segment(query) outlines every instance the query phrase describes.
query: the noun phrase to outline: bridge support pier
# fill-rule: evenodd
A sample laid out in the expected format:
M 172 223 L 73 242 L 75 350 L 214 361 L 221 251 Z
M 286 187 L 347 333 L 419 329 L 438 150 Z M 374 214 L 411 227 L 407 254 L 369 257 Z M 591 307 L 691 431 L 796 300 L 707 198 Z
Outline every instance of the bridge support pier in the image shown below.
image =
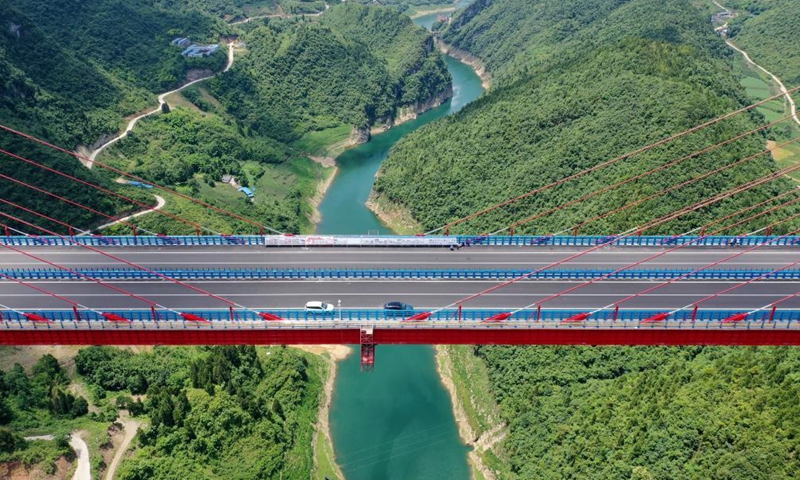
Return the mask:
M 370 326 L 360 328 L 361 363 L 361 372 L 370 372 L 374 370 L 375 353 L 374 332 L 374 328 Z

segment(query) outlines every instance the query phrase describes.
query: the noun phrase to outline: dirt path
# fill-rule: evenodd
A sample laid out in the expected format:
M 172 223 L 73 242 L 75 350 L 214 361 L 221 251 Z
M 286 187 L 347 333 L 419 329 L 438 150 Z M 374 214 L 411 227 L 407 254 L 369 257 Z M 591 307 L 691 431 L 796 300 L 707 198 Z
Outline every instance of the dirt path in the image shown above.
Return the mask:
M 70 445 L 76 452 L 78 463 L 75 473 L 73 476 L 72 480 L 91 480 L 89 453 L 88 447 L 81 437 L 74 433 L 72 433 L 70 441 Z
M 316 17 L 320 16 L 324 12 L 315 12 L 317 13 L 297 14 L 293 14 L 281 13 L 261 15 L 251 17 L 241 20 L 229 23 L 227 25 L 239 25 L 248 23 L 255 20 L 273 18 L 281 18 L 285 19 L 304 16 L 307 17 Z M 330 5 L 326 3 L 325 6 L 325 10 L 329 10 Z
M 135 436 L 142 422 L 130 419 L 125 419 L 121 421 L 125 433 L 122 441 L 106 471 L 105 480 L 113 480 L 115 474 L 118 467 L 132 440 Z
M 769 76 L 778 86 L 782 94 L 784 95 L 788 102 L 790 107 L 790 112 L 794 121 L 800 126 L 800 118 L 798 118 L 796 104 L 788 90 L 780 79 L 774 74 L 752 60 L 748 53 L 734 44 L 729 38 L 725 38 L 726 45 L 743 55 L 746 61 Z M 716 0 L 711 0 L 716 6 L 724 11 L 733 12 L 734 16 L 738 15 L 734 11 L 727 8 L 722 5 Z M 714 29 L 719 31 L 727 27 L 728 23 Z
M 70 440 L 70 445 L 76 453 L 77 461 L 77 468 L 71 480 L 91 480 L 91 468 L 88 447 L 84 441 L 78 434 L 78 432 L 72 432 Z M 54 435 L 41 435 L 37 436 L 25 437 L 25 440 L 45 440 L 50 441 L 54 439 Z
M 97 157 L 101 152 L 111 145 L 126 137 L 133 129 L 138 121 L 143 118 L 159 113 L 166 102 L 165 98 L 171 94 L 179 92 L 188 87 L 216 76 L 218 74 L 213 74 L 199 78 L 171 91 L 163 93 L 158 96 L 158 106 L 152 110 L 139 115 L 130 120 L 124 131 L 111 139 L 89 154 L 88 161 L 81 161 L 85 166 L 91 170 Z M 234 53 L 233 42 L 228 45 L 228 62 L 223 72 L 229 71 L 234 62 Z
M 102 230 L 110 227 L 117 224 L 122 223 L 141 216 L 161 209 L 166 205 L 166 200 L 162 197 L 158 195 L 154 195 L 157 201 L 157 205 L 149 209 L 141 211 L 136 213 L 102 225 L 98 226 L 96 230 Z

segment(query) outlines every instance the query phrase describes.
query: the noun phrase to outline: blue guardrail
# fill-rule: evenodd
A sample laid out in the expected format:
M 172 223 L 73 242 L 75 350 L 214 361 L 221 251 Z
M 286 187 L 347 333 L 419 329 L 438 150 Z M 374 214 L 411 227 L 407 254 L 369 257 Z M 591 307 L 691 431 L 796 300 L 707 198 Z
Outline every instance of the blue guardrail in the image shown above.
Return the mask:
M 367 321 L 394 321 L 399 323 L 422 310 L 399 312 L 380 309 L 352 309 L 342 308 L 329 313 L 313 313 L 300 309 L 273 309 L 263 310 L 235 309 L 233 313 L 237 321 L 276 325 L 281 323 L 264 321 L 257 313 L 266 312 L 285 320 L 304 321 L 321 326 L 334 321 L 357 323 Z M 89 326 L 93 322 L 108 322 L 96 311 L 79 310 L 80 321 L 76 321 L 75 312 L 71 309 L 55 310 L 28 310 L 24 312 L 0 310 L 3 321 L 0 325 L 9 326 L 11 322 L 23 324 L 33 324 L 22 313 L 33 313 L 53 322 L 77 326 L 81 321 Z M 679 321 L 701 328 L 746 311 L 727 309 L 700 309 L 696 313 L 691 309 L 678 311 L 668 318 L 672 322 Z M 571 309 L 525 309 L 515 313 L 504 322 L 509 324 L 528 322 L 557 322 L 587 311 Z M 773 313 L 770 308 L 750 313 L 743 323 L 748 328 L 754 325 L 761 327 L 780 324 L 785 327 L 800 319 L 800 309 L 778 309 Z M 638 309 L 621 309 L 616 314 L 616 322 L 638 322 L 664 312 L 664 310 Z M 152 322 L 154 318 L 150 309 L 112 309 L 101 312 L 115 314 L 133 322 Z M 188 309 L 179 312 L 193 314 L 211 322 L 227 322 L 231 320 L 229 309 Z M 481 321 L 510 310 L 508 309 L 462 309 L 460 321 Z M 459 323 L 459 312 L 455 309 L 446 309 L 431 314 L 430 321 Z M 175 311 L 155 309 L 157 321 L 195 323 L 184 319 Z M 612 308 L 594 313 L 582 324 L 591 325 L 594 321 L 614 321 L 615 313 Z M 424 325 L 424 323 L 406 322 L 410 324 Z M 40 324 L 41 328 L 48 328 L 48 324 Z
M 800 236 L 717 236 L 709 237 L 687 236 L 629 236 L 625 237 L 611 236 L 495 236 L 487 237 L 458 235 L 449 237 L 422 237 L 400 236 L 373 237 L 361 236 L 345 236 L 335 237 L 343 240 L 352 240 L 346 245 L 359 246 L 388 246 L 405 245 L 411 247 L 462 245 L 514 246 L 564 246 L 584 247 L 605 244 L 619 246 L 642 247 L 690 245 L 701 247 L 752 246 L 768 244 L 774 246 L 800 246 Z M 327 244 L 310 242 L 311 239 L 330 238 L 334 237 L 291 237 L 247 235 L 169 236 L 76 236 L 70 237 L 32 236 L 0 236 L 0 244 L 15 246 L 68 246 L 76 244 L 95 246 L 264 246 L 270 239 L 272 245 L 294 246 L 299 247 L 311 245 L 322 246 Z M 395 240 L 399 243 L 380 243 L 381 238 Z M 298 239 L 292 243 L 291 238 Z
M 441 279 L 502 280 L 514 278 L 531 273 L 528 269 L 298 269 L 245 268 L 241 269 L 213 269 L 153 269 L 153 272 L 179 280 L 231 280 L 236 279 L 267 280 L 316 279 Z M 709 269 L 696 272 L 691 269 L 632 269 L 611 274 L 615 269 L 555 269 L 538 272 L 530 276 L 529 280 L 585 280 L 603 277 L 613 280 L 667 280 L 685 276 L 685 280 L 749 280 L 761 277 L 765 280 L 800 280 L 800 269 L 783 270 L 771 273 L 774 269 Z M 162 278 L 154 273 L 133 268 L 77 268 L 70 271 L 53 268 L 30 268 L 0 269 L 0 274 L 22 280 L 79 280 L 86 277 L 104 280 L 158 280 Z

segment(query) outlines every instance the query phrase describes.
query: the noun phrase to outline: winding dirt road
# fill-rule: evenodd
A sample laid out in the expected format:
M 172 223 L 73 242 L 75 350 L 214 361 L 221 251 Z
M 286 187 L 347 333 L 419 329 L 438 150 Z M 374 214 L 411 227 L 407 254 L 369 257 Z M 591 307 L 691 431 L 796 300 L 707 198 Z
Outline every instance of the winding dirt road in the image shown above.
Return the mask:
M 170 91 L 163 93 L 158 96 L 158 106 L 152 110 L 135 117 L 130 120 L 124 131 L 103 144 L 89 155 L 88 161 L 81 161 L 87 168 L 91 169 L 97 156 L 104 150 L 111 145 L 117 142 L 128 135 L 133 129 L 138 121 L 143 118 L 159 113 L 166 102 L 165 98 L 174 93 L 179 92 L 188 87 L 216 76 L 218 74 L 213 74 L 195 80 L 185 84 L 180 87 Z M 233 42 L 228 45 L 228 62 L 223 72 L 229 71 L 234 63 L 234 53 Z
M 124 437 L 113 458 L 106 471 L 105 480 L 113 480 L 117 469 L 122 458 L 136 434 L 141 423 L 130 419 L 122 420 L 124 433 Z
M 157 201 L 157 205 L 149 209 L 141 211 L 136 213 L 99 226 L 95 229 L 100 230 L 105 229 L 117 224 L 122 223 L 146 214 L 162 209 L 166 205 L 166 200 L 162 197 L 158 195 L 154 195 Z
M 798 118 L 796 104 L 788 90 L 780 79 L 774 74 L 752 60 L 748 53 L 734 44 L 731 39 L 725 37 L 725 41 L 728 46 L 739 53 L 742 54 L 746 61 L 769 76 L 778 86 L 781 92 L 785 97 L 789 104 L 792 117 L 795 122 L 800 126 L 800 118 Z M 715 0 L 711 1 L 719 8 L 727 12 L 732 12 L 734 11 L 725 7 Z M 728 23 L 714 29 L 720 31 L 728 26 Z
M 77 468 L 71 480 L 91 480 L 91 467 L 88 447 L 81 437 L 76 433 L 71 433 L 70 445 L 76 453 L 77 459 Z M 36 440 L 41 440 L 52 441 L 55 437 L 52 435 L 43 435 L 37 436 L 25 437 L 25 440 L 31 441 Z

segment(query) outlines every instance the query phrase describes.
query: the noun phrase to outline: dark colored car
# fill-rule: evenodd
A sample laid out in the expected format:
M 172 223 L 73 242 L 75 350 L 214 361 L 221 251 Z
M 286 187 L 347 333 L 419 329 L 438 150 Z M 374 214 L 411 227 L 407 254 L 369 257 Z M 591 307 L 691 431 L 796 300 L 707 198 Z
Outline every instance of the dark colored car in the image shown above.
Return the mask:
M 385 310 L 400 311 L 411 311 L 415 308 L 411 305 L 406 303 L 395 301 L 385 303 L 384 308 Z

